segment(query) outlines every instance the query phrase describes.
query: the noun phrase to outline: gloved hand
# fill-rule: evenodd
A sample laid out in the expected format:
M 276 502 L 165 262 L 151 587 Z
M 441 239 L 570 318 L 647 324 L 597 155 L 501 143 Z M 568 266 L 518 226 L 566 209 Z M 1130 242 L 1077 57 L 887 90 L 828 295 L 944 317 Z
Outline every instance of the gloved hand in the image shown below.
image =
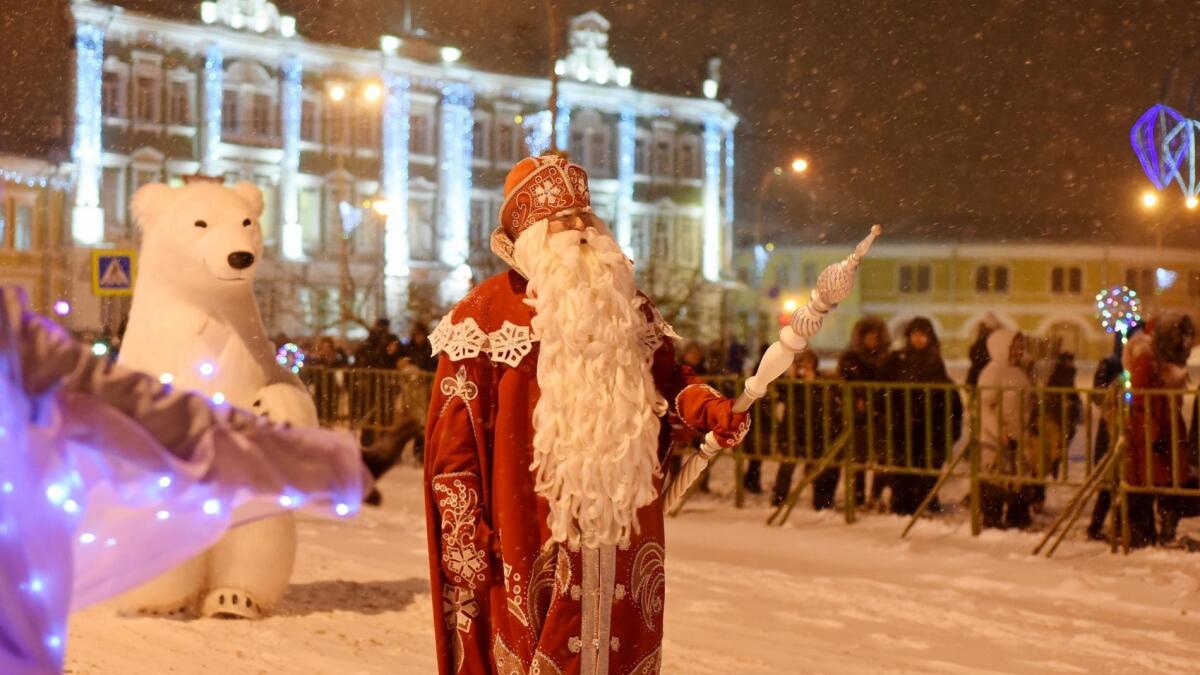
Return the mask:
M 743 440 L 750 427 L 749 412 L 734 413 L 732 409 L 735 400 L 725 397 L 708 385 L 691 385 L 680 392 L 676 399 L 676 411 L 684 425 L 698 433 L 711 432 L 720 448 L 726 449 L 736 446 Z

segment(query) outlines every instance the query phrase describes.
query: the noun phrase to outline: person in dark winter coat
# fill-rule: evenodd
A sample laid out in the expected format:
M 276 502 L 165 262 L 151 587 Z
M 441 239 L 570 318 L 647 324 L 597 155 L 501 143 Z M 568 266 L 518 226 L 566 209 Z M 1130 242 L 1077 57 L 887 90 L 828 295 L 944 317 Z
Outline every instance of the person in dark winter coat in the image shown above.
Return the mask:
M 853 446 L 856 460 L 863 463 L 874 462 L 884 463 L 887 445 L 884 394 L 881 388 L 872 389 L 864 383 L 881 383 L 888 379 L 884 371 L 884 366 L 891 353 L 890 346 L 891 340 L 885 323 L 877 317 L 865 317 L 855 324 L 848 349 L 838 359 L 838 378 L 848 383 L 852 403 L 854 430 Z M 878 501 L 889 477 L 884 471 L 877 471 L 872 479 L 871 504 Z M 859 471 L 854 480 L 857 502 L 862 505 L 864 498 L 864 475 Z
M 428 339 L 429 331 L 428 326 L 422 322 L 416 322 L 413 327 L 408 341 L 400 347 L 398 356 L 400 360 L 406 361 L 422 371 L 431 373 L 436 371 L 437 365 L 437 357 L 433 355 L 430 343 Z
M 1138 393 L 1143 390 L 1184 389 L 1187 383 L 1187 360 L 1195 343 L 1195 327 L 1189 315 L 1176 312 L 1166 312 L 1154 322 L 1149 334 L 1142 334 L 1130 340 L 1123 355 L 1124 365 L 1129 372 L 1133 393 L 1128 416 L 1128 447 L 1124 469 L 1125 480 L 1132 487 L 1166 486 L 1191 487 L 1195 485 L 1195 472 L 1188 462 L 1181 397 L 1158 393 Z M 1174 541 L 1177 523 L 1185 506 L 1191 508 L 1192 500 L 1170 496 L 1130 493 L 1128 498 L 1130 546 L 1138 547 Z M 1161 520 L 1161 529 L 1156 532 L 1154 508 L 1156 501 Z
M 842 428 L 840 393 L 818 369 L 818 358 L 814 352 L 808 350 L 797 354 L 786 376 L 792 383 L 775 389 L 769 406 L 775 423 L 776 450 L 780 454 L 806 459 L 806 465 L 809 471 L 823 458 L 825 452 Z M 815 478 L 812 484 L 814 510 L 821 510 L 833 507 L 840 474 L 840 463 L 835 463 Z M 772 492 L 772 506 L 783 504 L 790 490 L 796 462 L 781 462 Z
M 1114 334 L 1114 352 L 1099 362 L 1093 380 L 1093 390 L 1111 390 L 1092 394 L 1092 403 L 1100 407 L 1100 419 L 1093 446 L 1093 466 L 1099 464 L 1107 454 L 1119 432 L 1115 427 L 1118 422 L 1117 411 L 1118 401 L 1125 379 L 1125 372 L 1122 357 L 1125 341 L 1132 336 L 1132 332 L 1127 334 L 1118 333 Z M 1092 540 L 1104 540 L 1103 527 L 1111 506 L 1111 491 L 1102 488 L 1098 491 L 1087 533 Z
M 1037 449 L 1046 465 L 1043 470 L 1058 477 L 1059 466 L 1076 434 L 1077 428 L 1082 418 L 1083 403 L 1079 393 L 1063 391 L 1068 389 L 1074 390 L 1077 372 L 1073 352 L 1063 352 L 1057 355 L 1053 369 L 1047 381 L 1047 388 L 1055 391 L 1041 391 L 1035 414 L 1042 417 L 1034 432 L 1039 434 Z M 1030 504 L 1035 511 L 1040 512 L 1045 502 L 1046 491 L 1044 485 L 1029 486 Z
M 969 349 L 969 358 L 970 364 L 966 378 L 966 385 L 971 386 L 977 386 L 980 374 L 990 361 L 990 356 L 988 351 L 987 342 L 991 333 L 1001 327 L 999 320 L 989 312 L 979 324 L 976 338 Z
M 949 388 L 919 388 L 897 389 L 890 391 L 893 420 L 892 466 L 920 469 L 940 469 L 962 432 L 963 405 L 957 391 Z M 938 338 L 931 322 L 922 316 L 910 321 L 905 330 L 906 347 L 888 357 L 883 369 L 892 382 L 931 385 L 952 384 L 941 355 Z M 892 496 L 890 510 L 898 514 L 913 514 L 938 480 L 933 475 L 916 475 L 897 472 L 891 476 Z

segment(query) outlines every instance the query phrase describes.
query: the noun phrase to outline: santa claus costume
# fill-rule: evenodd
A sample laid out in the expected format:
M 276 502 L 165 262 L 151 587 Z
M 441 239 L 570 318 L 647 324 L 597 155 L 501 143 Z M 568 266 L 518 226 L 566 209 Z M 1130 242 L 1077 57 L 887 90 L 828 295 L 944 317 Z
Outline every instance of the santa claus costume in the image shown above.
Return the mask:
M 676 364 L 671 329 L 634 284 L 632 266 L 603 223 L 591 215 L 586 172 L 560 156 L 522 159 L 509 174 L 492 249 L 513 268 L 476 286 L 442 321 L 431 336 L 432 349 L 440 356 L 427 428 L 426 495 L 436 640 L 440 673 L 560 674 L 643 674 L 660 672 L 664 599 L 663 470 L 673 426 L 695 433 L 712 432 L 724 448 L 738 443 L 748 427 L 747 416 L 732 413 L 732 403 Z

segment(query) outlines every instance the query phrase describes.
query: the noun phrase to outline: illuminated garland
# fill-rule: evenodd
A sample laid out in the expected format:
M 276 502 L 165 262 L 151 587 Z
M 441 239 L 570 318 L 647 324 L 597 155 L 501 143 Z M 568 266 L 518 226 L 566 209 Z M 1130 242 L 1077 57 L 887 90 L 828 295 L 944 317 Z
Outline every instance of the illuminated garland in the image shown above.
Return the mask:
M 305 353 L 298 345 L 289 342 L 281 346 L 278 350 L 276 356 L 276 362 L 282 367 L 289 370 L 294 374 L 298 374 L 304 366 L 305 358 Z
M 1124 335 L 1142 322 L 1141 312 L 1141 303 L 1136 291 L 1124 286 L 1116 286 L 1111 288 L 1102 290 L 1096 296 L 1097 319 L 1104 330 L 1109 333 L 1120 333 Z

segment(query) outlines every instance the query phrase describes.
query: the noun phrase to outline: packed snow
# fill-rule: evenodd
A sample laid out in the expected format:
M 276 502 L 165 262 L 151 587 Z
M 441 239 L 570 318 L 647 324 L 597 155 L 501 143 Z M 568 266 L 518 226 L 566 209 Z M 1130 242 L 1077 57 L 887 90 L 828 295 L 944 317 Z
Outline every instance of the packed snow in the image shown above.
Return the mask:
M 948 501 L 950 516 L 920 522 L 906 541 L 898 538 L 905 521 L 897 517 L 872 515 L 846 527 L 840 513 L 797 510 L 783 529 L 764 525 L 768 509 L 756 499 L 738 511 L 729 497 L 696 498 L 668 527 L 668 589 L 664 673 L 855 673 L 1196 672 L 1200 651 L 1200 558 L 1179 551 L 1145 550 L 1126 556 L 1110 554 L 1106 545 L 1086 542 L 1077 531 L 1051 560 L 1031 556 L 1036 534 L 992 531 L 972 539 L 965 517 Z M 301 547 L 292 587 L 277 615 L 263 621 L 123 619 L 103 605 L 76 615 L 71 624 L 67 672 L 85 675 L 241 673 L 420 674 L 435 673 L 420 470 L 404 465 L 383 480 L 384 505 L 348 523 L 304 518 L 300 526 Z M 722 463 L 713 487 L 719 493 L 730 485 L 729 462 Z M 775 475 L 767 465 L 764 480 Z

